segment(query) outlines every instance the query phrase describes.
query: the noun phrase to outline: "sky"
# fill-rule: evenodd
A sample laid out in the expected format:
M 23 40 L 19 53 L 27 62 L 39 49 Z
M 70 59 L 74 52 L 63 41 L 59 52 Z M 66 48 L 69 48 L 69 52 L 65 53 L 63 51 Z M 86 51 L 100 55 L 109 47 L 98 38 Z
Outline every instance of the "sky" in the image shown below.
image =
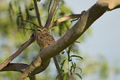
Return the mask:
M 119 43 L 120 39 L 120 35 L 119 37 L 120 33 L 120 9 L 118 9 L 111 11 L 107 12 L 101 17 L 91 25 L 92 29 L 92 35 L 88 36 L 85 41 L 85 42 L 80 44 L 79 46 L 82 51 L 85 52 L 94 57 L 101 55 L 103 55 L 106 59 L 107 60 L 109 65 L 116 65 L 116 64 L 120 66 L 120 41 Z M 97 0 L 65 0 L 65 1 L 70 8 L 71 8 L 73 12 L 77 14 L 77 13 L 81 13 L 81 11 L 89 9 L 92 5 L 96 3 Z

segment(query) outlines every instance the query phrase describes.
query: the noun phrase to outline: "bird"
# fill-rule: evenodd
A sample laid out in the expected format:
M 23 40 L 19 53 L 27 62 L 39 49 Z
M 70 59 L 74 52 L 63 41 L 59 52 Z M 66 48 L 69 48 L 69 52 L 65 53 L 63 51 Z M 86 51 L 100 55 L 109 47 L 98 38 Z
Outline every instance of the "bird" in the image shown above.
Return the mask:
M 52 35 L 50 35 L 50 34 L 47 29 L 48 28 L 41 27 L 43 28 L 39 27 L 36 32 L 36 39 L 37 43 L 40 47 L 42 49 L 46 47 L 55 42 L 55 41 Z
M 52 35 L 49 34 L 51 33 L 49 33 L 47 28 L 43 27 L 38 27 L 36 31 L 35 32 L 35 38 L 37 42 L 37 43 L 39 46 L 41 50 L 46 47 L 54 43 L 55 41 Z M 41 65 L 36 68 L 33 72 L 33 73 L 30 74 L 33 75 L 34 75 L 45 70 L 48 66 L 50 62 L 50 59 L 47 60 L 43 61 L 42 61 Z M 57 60 L 56 56 L 54 56 L 53 59 L 58 72 L 60 75 L 60 68 L 58 63 Z M 34 61 L 31 65 L 33 64 L 34 66 Z
M 50 34 L 47 29 L 48 28 L 42 27 L 38 27 L 35 33 L 35 38 L 37 42 L 37 43 L 39 46 L 41 50 L 46 47 L 55 42 L 55 41 L 52 35 L 50 35 Z M 41 63 L 41 66 L 40 66 L 33 71 L 36 73 L 38 73 L 44 71 L 48 66 L 50 62 L 50 58 L 49 60 L 45 60 L 47 61 Z M 38 69 L 39 67 L 39 71 Z

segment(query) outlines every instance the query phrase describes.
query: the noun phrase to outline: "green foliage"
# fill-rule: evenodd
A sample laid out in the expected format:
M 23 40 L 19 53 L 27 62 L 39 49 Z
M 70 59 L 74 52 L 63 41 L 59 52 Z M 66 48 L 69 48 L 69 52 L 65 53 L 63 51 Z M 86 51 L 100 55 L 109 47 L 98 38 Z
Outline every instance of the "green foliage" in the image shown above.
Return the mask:
M 79 77 L 79 79 L 82 79 L 82 75 L 81 77 L 82 73 L 81 74 L 82 70 L 80 66 L 77 64 L 80 63 L 83 58 L 82 57 L 77 55 L 78 54 L 74 55 L 73 56 L 74 52 L 73 54 L 72 49 L 73 46 L 68 47 L 65 51 L 67 54 L 67 56 L 65 57 L 65 54 L 64 56 L 65 58 L 64 58 L 62 58 L 61 62 L 62 60 L 61 65 L 61 73 L 63 74 L 64 78 L 64 80 L 67 80 L 69 76 L 72 76 L 72 78 L 76 79 L 75 76 Z M 78 61 L 78 62 L 77 63 L 77 61 Z

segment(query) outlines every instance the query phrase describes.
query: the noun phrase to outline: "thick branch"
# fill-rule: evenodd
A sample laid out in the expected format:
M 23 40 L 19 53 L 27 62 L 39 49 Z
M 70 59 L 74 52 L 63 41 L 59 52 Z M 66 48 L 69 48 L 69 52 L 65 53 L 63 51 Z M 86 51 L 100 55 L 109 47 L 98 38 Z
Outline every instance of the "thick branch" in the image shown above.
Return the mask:
M 47 49 L 45 48 L 42 49 L 42 51 L 41 51 L 42 54 L 39 54 L 35 60 L 31 63 L 31 65 L 25 70 L 24 73 L 18 78 L 18 80 L 22 80 L 28 76 L 30 75 L 34 75 L 38 73 L 41 72 L 39 71 L 40 68 L 37 69 L 36 67 L 41 66 L 41 59 L 43 64 L 44 63 L 44 61 L 46 62 L 47 60 L 49 60 L 50 58 L 53 57 L 53 55 L 48 54 L 48 57 L 46 59 L 44 57 L 46 57 L 42 52 L 45 52 L 45 53 L 48 52 L 50 50 L 50 48 L 54 48 L 53 50 L 55 50 L 56 51 L 55 53 L 57 52 L 58 54 L 60 51 L 55 50 L 56 49 L 55 46 L 57 46 L 58 49 L 58 46 L 57 45 L 62 45 L 62 44 L 58 44 L 56 45 L 56 44 L 54 45 L 54 42 L 53 45 L 48 46 Z M 88 19 L 83 15 L 84 16 L 83 19 L 81 18 L 81 19 L 83 23 L 82 23 L 82 25 L 85 25 L 86 23 L 85 23 L 86 21 L 85 20 Z M 79 28 L 83 30 L 83 28 Z M 56 54 L 54 54 L 54 57 Z M 83 21 L 85 21 L 84 23 Z M 53 46 L 53 47 L 51 47 L 51 46 Z M 43 51 L 46 50 L 46 51 Z M 63 41 L 64 39 L 62 41 Z M 59 42 L 57 41 L 57 42 Z M 66 47 L 68 47 L 66 46 Z M 61 47 L 60 48 L 61 49 Z M 50 57 L 50 56 L 52 56 Z M 38 64 L 36 65 L 36 64 Z M 85 18 L 84 17 L 85 17 Z M 68 36 L 68 35 L 67 35 Z M 56 42 L 55 42 L 56 43 Z M 54 45 L 54 46 L 53 46 Z M 51 52 L 50 52 L 51 53 Z M 44 64 L 43 65 L 44 65 Z
M 93 6 L 82 15 L 80 20 L 63 36 L 58 40 L 54 43 L 47 47 L 42 50 L 38 56 L 40 56 L 43 62 L 44 61 L 45 61 L 58 54 L 67 47 L 71 44 L 85 32 L 90 26 L 93 22 L 105 13 L 108 9 L 107 5 L 106 7 L 102 7 L 101 5 L 94 4 L 96 5 Z M 37 69 L 32 73 L 35 74 L 34 72 L 39 70 Z M 38 62 L 40 61 L 35 61 Z
M 103 7 L 99 5 L 94 4 L 96 5 L 93 6 L 86 12 L 85 13 L 82 17 L 81 15 L 81 19 L 68 31 L 67 31 L 65 35 L 61 37 L 61 38 L 51 45 L 46 48 L 43 49 L 39 55 L 40 57 L 41 55 L 42 60 L 46 60 L 56 55 L 67 47 L 71 44 L 84 33 L 86 29 L 88 29 L 93 22 L 106 12 L 107 8 L 108 7 Z
M 120 8 L 120 0 L 98 0 L 97 3 L 98 4 L 104 6 L 106 6 L 107 5 L 110 10 L 112 10 L 116 8 Z
M 30 39 L 23 44 L 22 45 L 15 53 L 8 58 L 2 63 L 0 65 L 0 70 L 4 68 L 6 66 L 15 58 L 24 50 L 35 40 L 34 35 L 32 35 Z
M 34 5 L 36 13 L 36 14 L 38 21 L 40 27 L 42 27 L 42 25 L 39 12 L 37 4 L 37 1 L 36 0 L 32 0 L 34 1 Z
M 52 7 L 48 16 L 48 18 L 45 25 L 46 28 L 49 28 L 50 24 L 52 20 L 52 18 L 54 14 L 57 4 L 58 0 L 54 0 L 53 6 Z
M 41 57 L 41 58 L 43 62 L 50 59 L 52 57 L 56 56 L 58 54 L 67 47 L 71 44 L 85 32 L 90 26 L 93 22 L 105 13 L 108 9 L 107 5 L 106 8 L 104 5 L 104 7 L 100 5 L 96 4 L 95 5 L 90 8 L 90 9 L 85 12 L 84 11 L 82 15 L 81 13 L 81 17 L 80 19 L 71 29 L 67 31 L 65 35 L 63 36 L 58 40 L 54 43 L 47 47 L 43 49 L 42 50 L 38 56 Z M 34 69 L 36 70 L 31 73 L 32 74 L 37 74 L 34 72 L 39 72 L 38 70 L 40 69 Z M 38 61 L 36 57 L 35 62 L 38 63 L 40 62 Z

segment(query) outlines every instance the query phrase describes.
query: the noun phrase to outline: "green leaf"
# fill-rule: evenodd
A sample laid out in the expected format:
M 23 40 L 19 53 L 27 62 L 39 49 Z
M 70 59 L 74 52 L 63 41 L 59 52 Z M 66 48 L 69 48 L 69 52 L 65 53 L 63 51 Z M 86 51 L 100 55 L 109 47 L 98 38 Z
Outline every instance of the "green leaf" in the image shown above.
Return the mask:
M 76 57 L 82 59 L 83 59 L 83 57 L 76 55 L 71 55 L 71 57 Z
M 72 46 L 70 46 L 67 51 L 68 56 L 68 60 L 69 62 L 72 61 L 71 56 L 70 58 L 70 53 L 72 49 Z
M 66 60 L 67 59 L 64 59 L 61 64 L 61 69 L 62 69 Z
M 78 73 L 75 73 L 76 77 L 77 76 L 82 80 L 82 76 Z
M 75 71 L 76 67 L 76 63 L 72 62 L 70 63 L 72 64 L 70 70 L 71 76 Z
M 61 54 L 64 54 L 66 52 L 62 51 Z

